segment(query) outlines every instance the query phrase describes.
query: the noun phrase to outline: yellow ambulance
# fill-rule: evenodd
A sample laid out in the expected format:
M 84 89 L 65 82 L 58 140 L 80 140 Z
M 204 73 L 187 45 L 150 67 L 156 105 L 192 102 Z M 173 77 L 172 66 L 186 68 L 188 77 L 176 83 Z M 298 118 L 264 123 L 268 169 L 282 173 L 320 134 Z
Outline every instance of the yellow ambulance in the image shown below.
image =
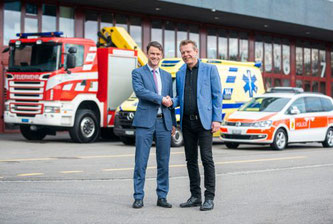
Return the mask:
M 236 110 L 251 98 L 255 96 L 263 94 L 265 91 L 262 76 L 260 69 L 261 64 L 252 62 L 241 62 L 213 59 L 202 59 L 202 62 L 216 65 L 220 76 L 223 96 L 222 118 L 228 117 L 232 112 Z M 132 126 L 132 123 L 138 102 L 138 100 L 133 92 L 131 97 L 119 106 L 116 111 L 114 127 L 114 131 L 115 135 L 119 136 L 122 142 L 126 144 L 135 144 L 135 130 Z M 174 82 L 174 95 L 176 95 L 176 86 L 175 79 L 176 73 L 184 63 L 181 58 L 169 58 L 161 60 L 160 68 L 165 70 L 172 75 Z M 178 126 L 176 133 L 172 138 L 171 146 L 175 147 L 183 145 L 183 137 L 180 129 Z M 180 112 L 179 108 L 176 108 L 176 118 L 178 123 L 180 120 Z M 219 137 L 221 133 L 215 133 L 213 137 Z

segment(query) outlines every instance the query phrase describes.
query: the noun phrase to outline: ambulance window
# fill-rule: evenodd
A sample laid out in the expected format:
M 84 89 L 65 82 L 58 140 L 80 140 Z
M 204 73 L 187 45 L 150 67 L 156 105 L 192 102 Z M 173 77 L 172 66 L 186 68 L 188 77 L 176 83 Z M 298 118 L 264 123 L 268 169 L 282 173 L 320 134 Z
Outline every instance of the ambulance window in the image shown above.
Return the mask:
M 313 112 L 319 112 L 323 111 L 323 108 L 321 102 L 318 98 L 319 97 L 307 97 L 305 98 L 306 112 L 310 113 Z
M 331 100 L 326 98 L 322 98 L 321 96 L 320 100 L 323 107 L 324 111 L 332 111 L 333 109 L 333 105 Z
M 290 114 L 291 110 L 295 107 L 301 112 L 299 113 L 304 113 L 306 112 L 305 105 L 304 97 L 302 98 L 300 98 L 294 101 L 291 105 L 287 111 L 288 114 Z
M 84 46 L 82 45 L 70 44 L 66 44 L 65 47 L 65 53 L 68 53 L 69 48 L 72 47 L 76 47 L 77 51 L 76 55 L 75 53 L 76 59 L 76 67 L 80 67 L 83 66 L 84 56 Z M 64 57 L 64 65 L 66 65 L 66 57 Z

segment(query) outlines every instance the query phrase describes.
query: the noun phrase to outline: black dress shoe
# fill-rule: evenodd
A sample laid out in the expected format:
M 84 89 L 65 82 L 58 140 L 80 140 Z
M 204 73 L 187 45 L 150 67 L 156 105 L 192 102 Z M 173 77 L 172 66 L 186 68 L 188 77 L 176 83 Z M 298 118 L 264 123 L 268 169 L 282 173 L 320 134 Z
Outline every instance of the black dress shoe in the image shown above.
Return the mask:
M 143 207 L 143 200 L 137 199 L 136 198 L 132 206 L 133 208 L 138 209 Z
M 202 205 L 201 205 L 200 209 L 201 211 L 205 211 L 212 210 L 214 208 L 214 204 L 213 200 L 209 199 L 207 201 L 206 199 Z
M 158 199 L 157 202 L 157 206 L 163 207 L 166 208 L 172 208 L 172 205 L 170 203 L 169 204 L 165 198 L 160 198 L 162 199 Z
M 180 207 L 183 208 L 188 207 L 192 207 L 201 206 L 202 202 L 201 198 L 197 198 L 192 196 L 186 201 L 188 202 L 182 203 L 181 202 Z

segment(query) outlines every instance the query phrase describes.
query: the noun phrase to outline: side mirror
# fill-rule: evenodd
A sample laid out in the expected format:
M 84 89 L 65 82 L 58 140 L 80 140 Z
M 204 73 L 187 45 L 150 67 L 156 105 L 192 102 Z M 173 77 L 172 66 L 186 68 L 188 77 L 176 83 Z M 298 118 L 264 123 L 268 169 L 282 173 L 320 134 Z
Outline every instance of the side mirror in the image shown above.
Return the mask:
M 301 113 L 300 112 L 299 109 L 295 106 L 293 106 L 290 111 L 291 116 L 292 115 L 296 115 Z
M 76 57 L 75 55 L 70 53 L 71 54 L 67 54 L 66 67 L 68 69 L 75 68 L 76 66 Z

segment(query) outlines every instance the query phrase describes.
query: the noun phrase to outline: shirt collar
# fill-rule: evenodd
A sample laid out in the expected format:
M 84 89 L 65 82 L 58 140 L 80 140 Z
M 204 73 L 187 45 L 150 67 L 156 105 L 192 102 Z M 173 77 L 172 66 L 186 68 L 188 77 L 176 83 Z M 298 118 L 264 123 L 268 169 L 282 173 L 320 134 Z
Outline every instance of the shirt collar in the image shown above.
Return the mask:
M 194 67 L 192 67 L 192 71 L 194 69 L 198 69 L 199 65 L 199 58 L 198 60 Z M 189 69 L 190 70 L 188 66 L 186 66 L 188 70 Z
M 150 67 L 148 63 L 147 62 L 147 66 L 150 72 L 152 72 L 154 69 Z M 156 70 L 155 68 L 155 73 L 158 73 L 159 75 L 159 68 L 157 68 Z

